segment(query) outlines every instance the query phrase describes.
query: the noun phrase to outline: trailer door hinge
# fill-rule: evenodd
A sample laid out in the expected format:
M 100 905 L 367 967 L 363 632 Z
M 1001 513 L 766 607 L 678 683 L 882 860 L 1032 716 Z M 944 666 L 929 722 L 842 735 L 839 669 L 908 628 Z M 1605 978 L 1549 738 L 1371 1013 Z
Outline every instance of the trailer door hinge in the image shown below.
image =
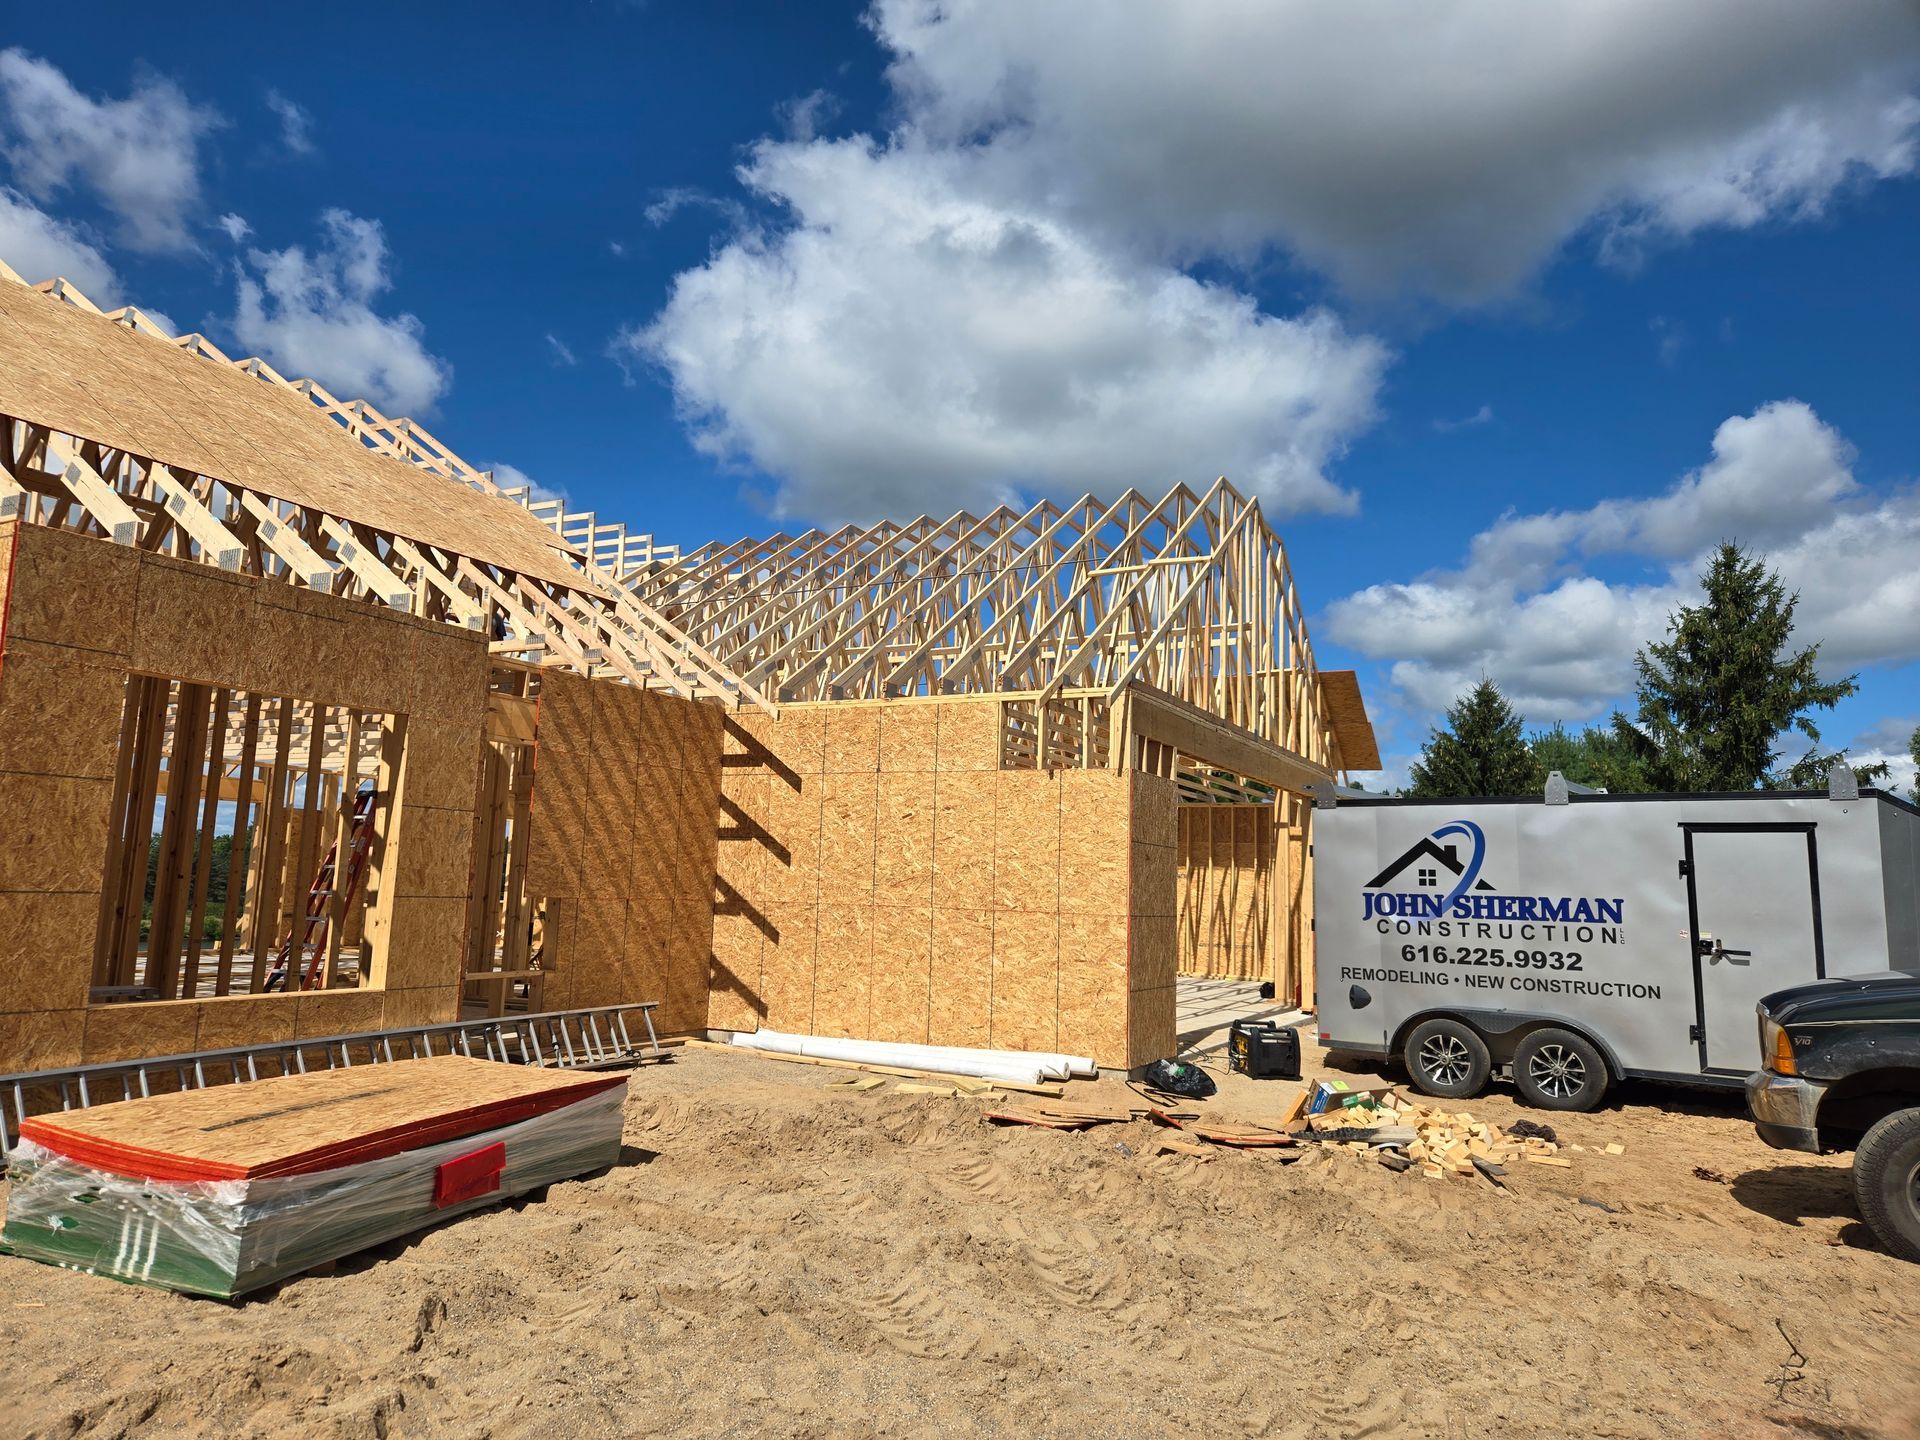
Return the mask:
M 1688 1041 L 1693 1042 L 1703 1042 L 1705 1038 L 1703 1027 L 1698 1024 L 1689 1025 L 1688 1034 Z
M 1678 877 L 1683 879 L 1688 878 L 1690 871 L 1690 867 L 1687 860 L 1683 859 L 1678 862 Z

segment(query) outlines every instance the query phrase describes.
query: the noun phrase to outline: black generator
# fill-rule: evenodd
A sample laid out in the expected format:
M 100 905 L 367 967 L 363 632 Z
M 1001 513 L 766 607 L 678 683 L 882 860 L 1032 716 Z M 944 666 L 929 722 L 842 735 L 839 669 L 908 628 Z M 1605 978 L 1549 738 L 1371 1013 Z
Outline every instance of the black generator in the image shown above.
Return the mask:
M 1279 1026 L 1270 1021 L 1239 1020 L 1231 1024 L 1228 1051 L 1229 1069 L 1256 1079 L 1273 1078 L 1296 1080 L 1301 1079 L 1301 1061 L 1299 1037 L 1295 1030 Z

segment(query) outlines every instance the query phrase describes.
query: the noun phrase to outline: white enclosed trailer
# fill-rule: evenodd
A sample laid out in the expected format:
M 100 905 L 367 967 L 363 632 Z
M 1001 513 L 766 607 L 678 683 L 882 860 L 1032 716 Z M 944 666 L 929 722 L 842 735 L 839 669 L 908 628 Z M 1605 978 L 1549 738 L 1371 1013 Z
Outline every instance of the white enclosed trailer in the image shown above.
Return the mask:
M 1830 975 L 1920 970 L 1920 809 L 1890 794 L 1837 782 L 1833 794 L 1765 792 L 1684 796 L 1572 793 L 1555 776 L 1546 797 L 1479 800 L 1323 799 L 1314 816 L 1314 913 L 1318 1031 L 1328 1048 L 1404 1059 L 1416 1087 L 1452 1099 L 1477 1094 L 1495 1072 L 1508 1072 L 1526 1101 L 1546 1108 L 1589 1109 L 1623 1076 L 1737 1086 L 1757 1063 L 1755 1005 L 1767 993 Z

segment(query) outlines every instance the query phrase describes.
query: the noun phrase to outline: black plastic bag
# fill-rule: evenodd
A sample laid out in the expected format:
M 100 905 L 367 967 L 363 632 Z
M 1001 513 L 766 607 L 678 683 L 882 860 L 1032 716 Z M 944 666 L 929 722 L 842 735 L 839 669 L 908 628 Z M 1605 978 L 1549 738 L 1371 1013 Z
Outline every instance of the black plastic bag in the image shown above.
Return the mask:
M 1170 1060 L 1158 1060 L 1148 1066 L 1143 1082 L 1152 1089 L 1193 1099 L 1205 1099 L 1215 1094 L 1217 1089 L 1215 1081 L 1201 1069 Z

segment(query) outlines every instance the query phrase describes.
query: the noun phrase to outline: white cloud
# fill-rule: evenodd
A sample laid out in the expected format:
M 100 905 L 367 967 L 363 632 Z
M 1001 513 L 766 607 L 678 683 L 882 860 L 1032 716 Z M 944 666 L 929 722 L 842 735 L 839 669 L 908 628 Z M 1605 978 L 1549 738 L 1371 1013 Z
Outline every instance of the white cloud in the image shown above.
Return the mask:
M 29 284 L 58 276 L 72 280 L 93 302 L 105 306 L 116 302 L 120 283 L 107 259 L 74 226 L 45 214 L 25 196 L 8 187 L 0 187 L 0 256 Z
M 1276 244 L 1360 291 L 1411 290 L 1459 302 L 1508 294 L 1572 236 L 1590 229 L 1611 259 L 1629 262 L 1660 239 L 1818 214 L 1848 182 L 1913 172 L 1920 108 L 1911 91 L 1920 62 L 1920 12 L 1906 0 L 1688 0 L 1465 0 L 1409 6 L 1378 0 L 1227 0 L 1202 6 L 1114 0 L 1093 24 L 1079 8 L 996 0 L 877 0 L 869 21 L 894 58 L 889 76 L 922 143 L 970 148 L 1005 192 L 1048 199 L 1083 224 L 1166 256 L 1258 253 Z
M 425 349 L 422 323 L 412 314 L 381 316 L 372 304 L 390 285 L 384 236 L 378 222 L 335 209 L 322 214 L 323 245 L 311 254 L 298 245 L 279 251 L 250 251 L 238 274 L 233 329 L 242 344 L 265 355 L 280 370 L 314 377 L 344 397 L 363 397 L 399 414 L 429 409 L 451 382 L 451 367 Z
M 575 366 L 578 362 L 574 350 L 553 334 L 548 332 L 544 337 L 552 363 L 567 367 Z
M 283 147 L 290 154 L 301 157 L 309 157 L 317 154 L 317 147 L 312 137 L 313 119 L 311 113 L 302 106 L 273 89 L 266 91 L 265 104 L 280 122 L 280 139 Z
M 1483 403 L 1476 411 L 1469 415 L 1456 419 L 1440 417 L 1433 420 L 1432 428 L 1439 433 L 1450 433 L 1463 429 L 1478 427 L 1491 423 L 1494 418 L 1494 413 L 1491 406 Z
M 1842 437 L 1800 401 L 1781 401 L 1725 421 L 1714 434 L 1710 461 L 1654 498 L 1609 500 L 1585 510 L 1506 516 L 1474 538 L 1462 568 L 1365 588 L 1330 606 L 1325 629 L 1330 638 L 1389 664 L 1390 679 L 1414 708 L 1437 712 L 1483 674 L 1497 680 L 1532 721 L 1594 719 L 1631 693 L 1634 651 L 1663 634 L 1671 611 L 1695 600 L 1704 554 L 1721 540 L 1735 540 L 1762 554 L 1800 598 L 1795 630 L 1800 643 L 1819 642 L 1826 674 L 1920 658 L 1920 571 L 1910 561 L 1920 543 L 1920 489 L 1868 493 L 1852 474 L 1853 452 Z M 1655 569 L 1647 580 L 1610 581 L 1585 573 L 1584 561 L 1601 555 L 1628 556 Z
M 252 233 L 252 228 L 249 222 L 236 213 L 227 213 L 219 217 L 216 224 L 228 237 L 235 244 L 243 243 Z
M 1853 737 L 1845 747 L 1851 762 L 1855 764 L 1887 763 L 1890 773 L 1888 779 L 1874 782 L 1879 787 L 1893 790 L 1902 795 L 1912 793 L 1916 783 L 1916 767 L 1910 748 L 1910 739 L 1920 722 L 1920 716 L 1888 717 Z
M 555 489 L 535 480 L 520 468 L 506 462 L 494 461 L 487 467 L 492 473 L 495 483 L 505 489 L 528 488 L 534 500 L 558 500 L 567 505 L 572 504 L 565 489 Z
M 59 69 L 14 47 L 0 52 L 0 103 L 5 109 L 4 141 L 0 145 L 20 187 L 41 201 L 83 179 L 118 219 L 122 243 L 141 252 L 176 252 L 192 248 L 190 222 L 201 197 L 197 150 L 203 137 L 223 123 L 213 109 L 193 104 L 173 82 L 151 75 L 137 77 L 126 100 L 94 100 L 76 90 Z
M 886 149 L 861 136 L 842 141 L 760 144 L 741 177 L 755 191 L 790 208 L 796 224 L 778 235 L 747 232 L 677 279 L 661 314 L 618 338 L 616 353 L 658 362 L 671 376 L 679 405 L 702 451 L 782 477 L 773 508 L 823 518 L 989 505 L 1015 489 L 1114 494 L 1129 483 L 1160 491 L 1176 480 L 1205 483 L 1222 472 L 1286 511 L 1347 511 L 1353 500 L 1325 476 L 1325 465 L 1370 418 L 1386 352 L 1321 311 L 1286 320 L 1262 313 L 1247 295 L 1099 248 L 1040 208 L 994 201 L 969 190 L 961 158 L 911 149 Z
M 824 89 L 816 89 L 808 94 L 788 102 L 778 109 L 789 139 L 801 142 L 810 141 L 818 137 L 823 127 L 837 115 L 841 107 L 838 98 Z

